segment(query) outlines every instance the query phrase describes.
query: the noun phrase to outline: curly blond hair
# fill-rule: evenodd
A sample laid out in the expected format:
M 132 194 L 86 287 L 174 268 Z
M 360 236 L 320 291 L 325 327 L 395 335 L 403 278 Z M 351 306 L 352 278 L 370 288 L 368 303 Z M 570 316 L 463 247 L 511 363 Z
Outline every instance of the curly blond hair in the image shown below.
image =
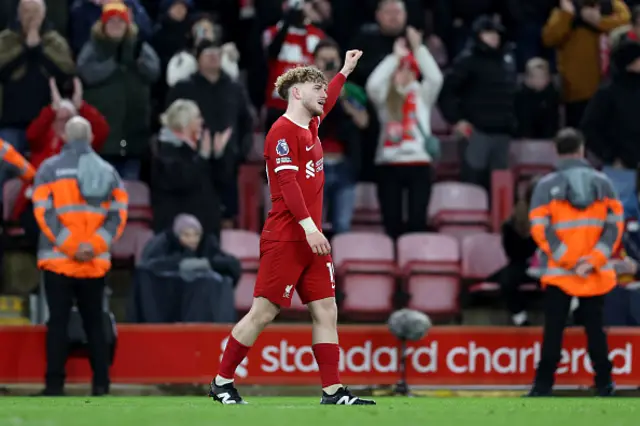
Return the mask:
M 275 87 L 278 94 L 282 99 L 287 100 L 288 98 L 289 91 L 294 85 L 312 82 L 313 83 L 319 83 L 324 85 L 328 84 L 325 75 L 317 68 L 313 66 L 301 66 L 289 70 L 280 76 L 278 78 L 275 84 Z

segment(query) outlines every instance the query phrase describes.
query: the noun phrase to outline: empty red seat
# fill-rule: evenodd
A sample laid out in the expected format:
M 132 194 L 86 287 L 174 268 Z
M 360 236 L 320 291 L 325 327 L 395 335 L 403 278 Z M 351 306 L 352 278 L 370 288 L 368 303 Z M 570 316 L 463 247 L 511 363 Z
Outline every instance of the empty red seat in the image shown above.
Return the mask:
M 459 310 L 458 302 L 460 289 L 460 253 L 458 241 L 453 237 L 441 234 L 428 233 L 402 235 L 397 242 L 398 266 L 402 274 L 405 291 L 410 295 L 409 308 L 426 312 L 430 314 L 456 314 Z
M 489 229 L 489 209 L 488 196 L 484 188 L 471 184 L 455 182 L 441 182 L 433 185 L 428 214 L 428 218 L 431 223 L 439 229 L 444 226 L 467 227 L 473 229 Z
M 236 286 L 234 295 L 235 297 L 235 306 L 238 311 L 245 313 L 250 310 L 253 300 L 253 295 L 255 284 L 257 274 L 254 272 L 246 272 L 245 270 Z
M 144 246 L 153 235 L 153 232 L 149 230 L 146 226 L 134 223 L 132 224 L 127 224 L 120 238 L 114 242 L 111 248 L 111 253 L 116 267 L 119 268 L 121 267 L 126 268 L 130 267 L 135 261 L 140 259 Z
M 395 265 L 393 241 L 387 235 L 361 232 L 351 232 L 336 236 L 332 242 L 332 254 L 336 272 L 339 282 L 339 289 L 343 292 L 344 298 L 341 311 L 348 317 L 384 319 L 393 309 L 393 296 L 396 290 L 395 275 L 396 269 Z
M 257 271 L 259 263 L 260 251 L 260 235 L 251 231 L 231 229 L 226 229 L 221 231 L 221 249 L 228 254 L 235 256 L 241 263 L 244 270 L 250 270 Z
M 128 209 L 128 220 L 135 222 L 150 223 L 153 217 L 151 202 L 150 190 L 146 183 L 139 181 L 129 181 L 125 180 L 123 183 L 127 192 L 129 198 Z
M 548 140 L 517 140 L 511 142 L 510 149 L 510 153 L 512 165 L 516 175 L 517 180 L 527 179 L 538 174 L 545 174 L 553 170 L 558 159 L 557 153 L 553 142 Z
M 356 196 L 355 201 L 354 214 L 352 222 L 354 226 L 379 226 L 381 222 L 381 216 L 377 193 L 377 189 L 375 183 L 358 183 L 356 186 Z
M 15 178 L 6 181 L 3 186 L 3 215 L 5 236 L 12 237 L 20 236 L 24 234 L 24 230 L 16 223 L 12 223 L 11 218 L 16 201 L 20 193 L 23 183 L 20 179 Z
M 259 262 L 260 254 L 260 235 L 254 232 L 243 230 L 223 230 L 221 233 L 221 246 L 222 250 L 231 255 L 235 256 L 241 263 L 243 271 L 242 275 L 235 289 L 235 304 L 237 309 L 241 312 L 248 312 L 251 307 L 253 299 L 253 295 Z
M 129 200 L 128 205 L 128 221 L 133 222 L 150 222 L 152 218 L 151 201 L 149 188 L 144 182 L 138 181 L 131 181 L 125 180 L 123 183 L 124 187 L 127 192 Z
M 441 158 L 436 164 L 436 181 L 454 181 L 459 179 L 461 170 L 460 157 L 460 142 L 456 137 L 448 136 L 441 136 Z
M 484 292 L 494 292 L 500 289 L 499 284 L 495 282 L 488 282 L 484 280 L 502 268 L 507 265 L 508 261 L 503 248 L 500 234 L 493 234 L 485 233 L 468 236 L 462 240 L 462 278 L 468 281 L 469 285 L 468 290 L 471 293 Z

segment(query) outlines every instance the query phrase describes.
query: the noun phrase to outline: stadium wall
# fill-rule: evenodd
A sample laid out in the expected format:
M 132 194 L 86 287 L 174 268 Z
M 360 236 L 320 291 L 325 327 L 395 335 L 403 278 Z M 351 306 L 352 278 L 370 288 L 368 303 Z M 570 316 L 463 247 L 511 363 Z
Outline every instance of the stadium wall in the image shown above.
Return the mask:
M 530 384 L 540 352 L 541 332 L 540 328 L 478 327 L 434 327 L 426 338 L 408 346 L 408 382 L 413 385 L 453 387 L 522 387 Z M 216 325 L 119 325 L 116 359 L 111 370 L 113 384 L 207 384 L 217 368 L 230 328 Z M 237 371 L 239 384 L 274 385 L 314 385 L 318 383 L 317 369 L 312 352 L 310 327 L 306 325 L 273 325 L 267 329 Z M 341 369 L 343 382 L 353 385 L 388 385 L 397 382 L 399 350 L 397 341 L 384 326 L 340 326 L 342 348 Z M 41 383 L 45 370 L 45 328 L 41 326 L 0 326 L 0 383 Z M 618 386 L 640 387 L 640 330 L 633 328 L 615 328 L 609 330 L 610 356 L 614 364 L 614 378 Z M 592 385 L 592 370 L 586 350 L 586 343 L 582 329 L 567 329 L 557 380 L 559 386 L 580 387 Z M 68 381 L 74 383 L 90 383 L 91 373 L 86 358 L 74 356 L 67 363 Z

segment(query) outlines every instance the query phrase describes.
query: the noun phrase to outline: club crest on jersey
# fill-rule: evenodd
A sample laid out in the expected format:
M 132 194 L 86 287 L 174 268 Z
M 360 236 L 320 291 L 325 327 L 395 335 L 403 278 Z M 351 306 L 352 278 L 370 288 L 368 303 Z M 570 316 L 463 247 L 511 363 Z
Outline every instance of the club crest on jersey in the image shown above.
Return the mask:
M 289 147 L 285 139 L 279 139 L 277 143 L 276 150 L 277 154 L 281 156 L 286 156 L 289 152 Z

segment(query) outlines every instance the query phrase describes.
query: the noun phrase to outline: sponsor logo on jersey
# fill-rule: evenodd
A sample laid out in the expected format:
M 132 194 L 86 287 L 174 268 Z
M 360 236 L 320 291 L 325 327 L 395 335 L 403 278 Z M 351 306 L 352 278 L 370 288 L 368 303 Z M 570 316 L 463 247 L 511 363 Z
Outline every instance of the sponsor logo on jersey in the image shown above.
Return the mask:
M 281 139 L 277 141 L 276 152 L 279 156 L 285 156 L 285 155 L 289 154 L 289 147 L 285 139 Z
M 307 162 L 305 167 L 306 177 L 308 179 L 315 177 L 316 173 L 315 167 L 314 166 L 314 162 L 311 160 Z
M 293 285 L 287 285 L 285 288 L 285 290 L 283 296 L 285 298 L 289 298 L 291 297 L 291 293 L 293 289 Z

